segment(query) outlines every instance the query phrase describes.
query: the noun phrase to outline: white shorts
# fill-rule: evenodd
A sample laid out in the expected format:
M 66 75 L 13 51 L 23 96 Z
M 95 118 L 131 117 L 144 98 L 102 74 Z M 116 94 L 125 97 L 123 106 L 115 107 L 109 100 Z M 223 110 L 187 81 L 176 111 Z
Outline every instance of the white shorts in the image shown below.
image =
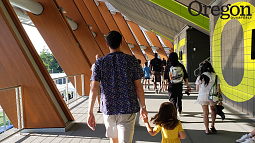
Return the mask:
M 118 138 L 119 143 L 132 143 L 134 131 L 134 127 L 135 123 L 136 113 L 132 113 L 134 114 L 128 114 L 110 115 L 103 115 L 104 119 L 104 121 L 106 129 L 106 137 L 111 138 Z
M 215 106 L 217 104 L 213 102 L 209 100 L 210 101 L 198 101 L 199 104 L 204 105 Z

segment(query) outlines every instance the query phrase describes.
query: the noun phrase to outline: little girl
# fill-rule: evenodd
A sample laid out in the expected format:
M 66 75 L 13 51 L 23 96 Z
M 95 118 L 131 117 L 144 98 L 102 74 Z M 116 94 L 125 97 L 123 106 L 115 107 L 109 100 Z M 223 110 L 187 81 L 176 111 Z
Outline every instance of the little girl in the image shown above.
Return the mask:
M 146 125 L 148 131 L 152 136 L 156 135 L 161 129 L 162 138 L 162 142 L 160 143 L 180 143 L 180 139 L 185 139 L 186 137 L 185 133 L 183 130 L 181 123 L 177 118 L 177 112 L 175 107 L 172 103 L 168 102 L 165 102 L 161 104 L 159 111 L 151 120 L 156 126 L 152 129 L 148 121 L 148 117 L 143 119 L 143 120 Z
M 216 75 L 212 66 L 209 62 L 204 62 L 201 68 L 201 72 L 200 76 L 198 76 L 195 85 L 196 83 L 196 92 L 197 90 L 199 94 L 198 95 L 197 102 L 202 106 L 204 117 L 203 115 L 204 124 L 206 128 L 205 133 L 207 134 L 211 133 L 209 131 L 209 117 L 208 119 L 209 110 L 208 106 L 210 106 L 212 122 L 211 125 L 211 131 L 213 132 L 217 132 L 217 131 L 214 126 L 216 117 L 216 113 L 215 111 L 216 107 L 216 103 L 215 103 L 208 99 L 209 94 L 210 90 L 213 85 L 215 81 Z M 221 79 L 217 78 L 217 83 L 218 91 L 221 95 L 220 84 L 220 80 Z M 222 102 L 220 102 L 219 105 L 222 105 Z

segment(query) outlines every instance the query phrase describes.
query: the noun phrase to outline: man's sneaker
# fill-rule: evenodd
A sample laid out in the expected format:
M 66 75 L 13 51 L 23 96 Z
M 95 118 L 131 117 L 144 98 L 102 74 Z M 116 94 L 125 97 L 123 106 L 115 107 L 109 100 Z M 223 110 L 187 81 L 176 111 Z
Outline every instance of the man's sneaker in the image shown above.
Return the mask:
M 244 141 L 245 141 L 245 140 L 250 138 L 251 137 L 247 134 L 243 135 L 240 139 L 238 139 L 235 141 L 239 143 Z
M 241 143 L 255 143 L 255 138 L 253 137 L 248 139 L 247 139 L 243 142 Z

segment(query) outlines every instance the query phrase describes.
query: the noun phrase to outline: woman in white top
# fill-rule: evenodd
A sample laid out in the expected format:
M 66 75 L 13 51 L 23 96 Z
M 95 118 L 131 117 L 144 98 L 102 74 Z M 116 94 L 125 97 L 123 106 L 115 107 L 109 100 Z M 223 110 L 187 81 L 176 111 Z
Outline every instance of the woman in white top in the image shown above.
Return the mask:
M 207 134 L 211 133 L 209 131 L 209 117 L 208 119 L 209 112 L 208 105 L 210 105 L 211 115 L 212 120 L 211 127 L 211 131 L 213 132 L 217 132 L 217 131 L 214 126 L 216 117 L 216 113 L 215 111 L 216 107 L 216 103 L 215 103 L 208 99 L 209 94 L 210 90 L 213 85 L 214 84 L 216 75 L 212 66 L 209 62 L 204 62 L 202 67 L 200 76 L 198 76 L 195 85 L 196 83 L 196 92 L 197 90 L 199 94 L 198 95 L 197 101 L 200 105 L 201 104 L 203 110 L 204 116 L 203 118 L 206 129 L 205 133 Z M 218 78 L 217 81 L 218 91 L 221 95 L 220 84 L 220 79 Z M 222 105 L 222 102 L 220 102 L 219 105 Z

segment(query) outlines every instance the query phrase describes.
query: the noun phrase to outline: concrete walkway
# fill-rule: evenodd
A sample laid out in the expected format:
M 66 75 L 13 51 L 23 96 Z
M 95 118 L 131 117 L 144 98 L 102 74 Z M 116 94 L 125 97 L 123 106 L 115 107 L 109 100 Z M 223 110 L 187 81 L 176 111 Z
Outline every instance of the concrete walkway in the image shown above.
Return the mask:
M 220 117 L 221 116 L 217 116 L 216 122 L 215 126 L 219 133 L 207 135 L 204 132 L 205 128 L 203 122 L 203 114 L 201 106 L 198 104 L 194 104 L 196 100 L 198 94 L 193 90 L 190 96 L 184 94 L 183 99 L 183 113 L 180 119 L 186 134 L 188 137 L 180 142 L 185 143 L 234 143 L 236 139 L 240 138 L 244 134 L 253 130 L 255 126 L 254 120 L 250 119 L 245 115 L 231 108 L 226 105 L 222 105 L 226 108 L 223 111 L 225 112 L 226 118 L 223 122 Z M 77 143 L 109 143 L 109 139 L 105 138 L 105 126 L 104 128 L 102 113 L 96 113 L 97 109 L 97 104 L 94 110 L 97 125 L 95 131 L 90 130 L 87 126 L 86 122 L 87 116 L 87 110 L 88 102 L 87 97 L 79 99 L 78 103 L 73 103 L 70 107 L 72 113 L 75 119 L 75 125 L 65 133 L 36 133 L 17 135 L 5 141 L 7 143 L 18 143 L 22 142 L 27 143 L 37 143 L 41 142 L 46 143 L 52 142 L 53 143 L 70 143 L 68 142 Z M 156 114 L 158 110 L 161 103 L 168 101 L 168 95 L 166 91 L 160 94 L 155 94 L 155 92 L 151 90 L 145 90 L 147 110 L 148 110 L 148 116 L 151 117 Z M 146 129 L 143 122 L 136 117 L 136 124 L 134 136 L 133 143 L 157 143 L 161 141 L 161 135 L 159 132 L 155 137 L 150 136 Z M 138 112 L 138 117 L 140 116 Z

